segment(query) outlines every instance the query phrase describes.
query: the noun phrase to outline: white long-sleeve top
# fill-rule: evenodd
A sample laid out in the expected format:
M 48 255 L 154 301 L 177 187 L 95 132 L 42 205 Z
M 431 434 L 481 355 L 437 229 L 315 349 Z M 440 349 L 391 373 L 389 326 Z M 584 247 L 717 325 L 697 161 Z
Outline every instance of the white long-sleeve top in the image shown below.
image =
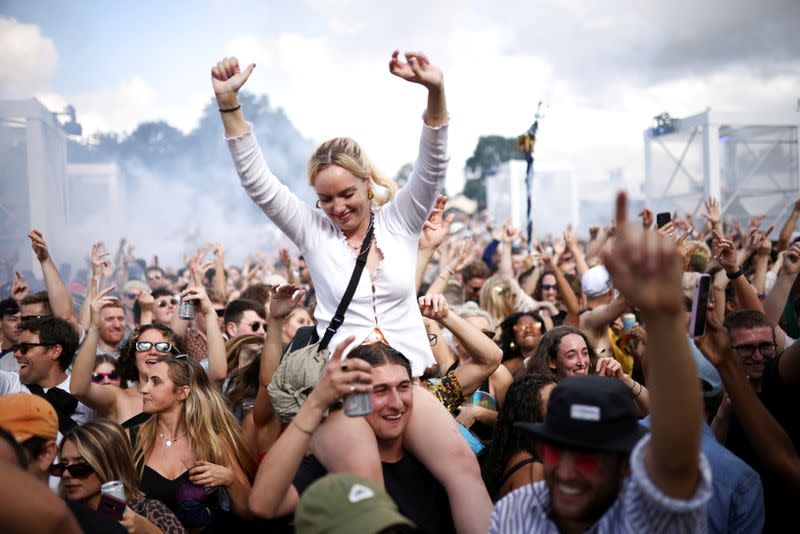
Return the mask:
M 377 326 L 391 345 L 411 361 L 413 376 L 419 376 L 434 360 L 416 300 L 415 279 L 418 237 L 444 181 L 448 161 L 447 146 L 447 125 L 436 128 L 423 125 L 418 158 L 407 184 L 400 190 L 392 201 L 374 213 L 374 244 L 384 256 L 372 279 L 368 269 L 364 269 L 342 325 L 331 340 L 331 349 L 351 334 L 356 340 L 351 348 L 366 339 Z M 324 213 L 305 204 L 272 174 L 264 158 L 251 128 L 249 132 L 227 140 L 242 185 L 254 201 L 300 250 L 303 255 L 314 283 L 317 301 L 315 317 L 318 322 L 317 331 L 321 339 L 344 293 L 353 270 L 357 253 L 348 246 L 344 234 Z

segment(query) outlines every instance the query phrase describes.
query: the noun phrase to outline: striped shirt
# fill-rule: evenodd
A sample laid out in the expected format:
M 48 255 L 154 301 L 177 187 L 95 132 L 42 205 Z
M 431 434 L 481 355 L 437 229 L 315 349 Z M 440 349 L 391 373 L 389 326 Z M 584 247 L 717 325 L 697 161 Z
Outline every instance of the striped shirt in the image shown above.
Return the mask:
M 707 461 L 701 452 L 700 471 L 701 477 L 694 495 L 688 500 L 681 500 L 664 495 L 648 476 L 644 463 L 644 458 L 650 438 L 649 434 L 641 439 L 632 452 L 630 460 L 631 474 L 624 484 L 619 496 L 594 526 L 586 531 L 595 534 L 658 532 L 656 533 L 706 533 L 706 504 L 711 495 L 711 472 Z M 550 497 L 546 482 L 542 481 L 518 489 L 510 493 L 496 504 L 491 517 L 490 534 L 509 533 L 559 533 L 558 528 L 549 516 L 550 508 Z

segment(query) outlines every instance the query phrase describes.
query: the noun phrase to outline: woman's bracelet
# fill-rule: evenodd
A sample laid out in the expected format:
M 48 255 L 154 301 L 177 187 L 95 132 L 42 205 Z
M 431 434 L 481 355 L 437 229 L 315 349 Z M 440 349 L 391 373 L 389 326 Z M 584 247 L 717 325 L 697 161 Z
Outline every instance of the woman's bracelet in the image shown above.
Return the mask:
M 313 436 L 313 431 L 309 431 L 304 429 L 298 424 L 296 423 L 296 419 L 292 419 L 292 420 L 291 424 L 295 426 L 297 429 L 306 434 L 309 436 Z
M 220 113 L 224 113 L 233 112 L 238 110 L 241 108 L 241 104 L 240 104 L 236 106 L 237 107 L 226 109 L 218 108 L 218 110 Z
M 639 387 L 638 392 L 634 393 L 633 396 L 634 399 L 638 398 L 638 397 L 641 393 L 643 388 L 642 384 L 634 380 L 633 382 L 633 386 L 631 388 L 632 394 L 635 389 L 637 384 Z

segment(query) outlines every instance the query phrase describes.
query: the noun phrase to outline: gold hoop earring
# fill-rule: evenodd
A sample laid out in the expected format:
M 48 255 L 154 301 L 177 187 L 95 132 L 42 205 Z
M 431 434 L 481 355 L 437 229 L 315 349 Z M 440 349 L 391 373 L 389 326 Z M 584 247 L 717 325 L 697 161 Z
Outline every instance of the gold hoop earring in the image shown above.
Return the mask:
M 317 209 L 321 209 L 320 202 L 318 199 L 315 204 L 315 205 Z
M 372 200 L 374 197 L 375 196 L 373 191 L 370 187 L 370 189 L 368 189 L 367 196 L 369 200 Z

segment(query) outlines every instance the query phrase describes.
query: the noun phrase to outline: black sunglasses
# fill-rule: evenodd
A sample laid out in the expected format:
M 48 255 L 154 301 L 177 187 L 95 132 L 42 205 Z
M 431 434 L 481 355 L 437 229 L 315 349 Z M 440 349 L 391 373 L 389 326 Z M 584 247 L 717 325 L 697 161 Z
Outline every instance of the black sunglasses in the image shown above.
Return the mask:
M 137 299 L 139 295 L 136 293 L 126 293 L 127 298 L 133 300 Z
M 101 382 L 104 378 L 108 378 L 110 380 L 116 380 L 120 378 L 120 373 L 116 370 L 109 373 L 98 373 L 96 372 L 92 373 L 92 380 L 95 384 Z
M 223 317 L 225 312 L 225 308 L 220 308 L 222 309 L 215 309 L 215 312 L 218 317 Z
M 265 332 L 266 330 L 266 324 L 263 322 L 258 321 L 254 321 L 250 326 L 252 330 L 253 333 L 258 332 L 262 327 Z
M 557 285 L 551 284 L 542 284 L 541 287 L 542 290 L 548 290 L 557 289 Z
M 22 343 L 13 344 L 11 348 L 15 353 L 18 352 L 22 355 L 26 355 L 29 350 L 34 347 L 40 346 L 47 347 L 52 347 L 56 344 L 42 343 L 38 343 L 20 342 Z
M 20 318 L 22 322 L 27 322 L 36 321 L 50 316 L 46 315 L 25 315 Z
M 80 479 L 84 479 L 96 471 L 87 463 L 83 462 L 71 464 L 66 464 L 62 462 L 60 463 L 52 464 L 48 470 L 50 475 L 56 477 L 62 477 L 65 471 L 68 471 L 71 476 Z
M 136 350 L 140 352 L 145 352 L 150 350 L 154 345 L 158 352 L 167 353 L 171 352 L 173 348 L 172 344 L 168 342 L 156 342 L 138 341 L 135 345 Z

